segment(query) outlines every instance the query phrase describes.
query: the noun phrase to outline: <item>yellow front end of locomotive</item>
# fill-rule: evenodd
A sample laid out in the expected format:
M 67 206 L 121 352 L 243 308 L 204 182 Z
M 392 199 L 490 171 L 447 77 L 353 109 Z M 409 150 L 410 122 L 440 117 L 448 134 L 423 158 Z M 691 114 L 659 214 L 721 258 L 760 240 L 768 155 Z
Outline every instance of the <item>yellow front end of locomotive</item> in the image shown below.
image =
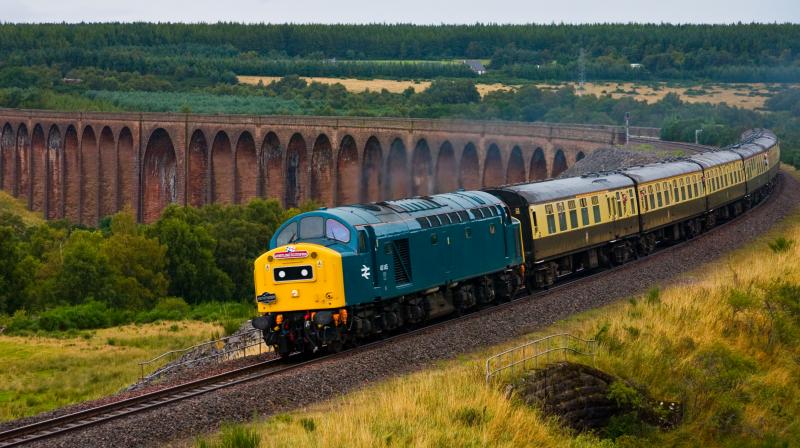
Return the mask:
M 263 254 L 256 259 L 254 266 L 254 278 L 257 304 L 259 313 L 273 313 L 340 308 L 345 307 L 345 297 L 343 279 L 342 258 L 340 253 L 320 245 L 305 243 L 297 243 L 285 246 L 280 246 Z

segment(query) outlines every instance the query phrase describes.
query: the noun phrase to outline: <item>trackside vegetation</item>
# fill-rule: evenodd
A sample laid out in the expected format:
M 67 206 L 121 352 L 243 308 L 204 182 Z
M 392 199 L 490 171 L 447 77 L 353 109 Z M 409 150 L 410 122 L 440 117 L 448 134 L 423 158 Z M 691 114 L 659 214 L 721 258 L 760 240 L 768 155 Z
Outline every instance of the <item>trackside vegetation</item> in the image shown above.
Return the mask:
M 110 327 L 130 323 L 144 323 L 162 320 L 194 319 L 222 323 L 233 329 L 253 313 L 252 260 L 267 249 L 269 240 L 277 226 L 296 213 L 299 209 L 283 210 L 275 200 L 255 200 L 247 205 L 211 206 L 200 208 L 170 206 L 159 220 L 149 225 L 137 224 L 130 209 L 103 219 L 98 229 L 84 228 L 61 221 L 32 223 L 11 212 L 0 213 L 0 329 L 6 334 L 24 334 L 62 332 Z
M 485 357 L 521 341 L 440 363 L 436 368 L 398 377 L 300 411 L 272 416 L 193 443 L 197 446 L 317 446 L 321 447 L 428 446 L 503 446 L 632 447 L 637 446 L 788 447 L 800 440 L 800 368 L 796 362 L 800 355 L 800 244 L 800 214 L 794 214 L 755 242 L 702 269 L 685 275 L 672 285 L 653 289 L 640 296 L 564 320 L 524 339 L 565 332 L 599 340 L 596 367 L 648 389 L 653 396 L 683 403 L 684 420 L 677 428 L 665 432 L 629 418 L 616 419 L 604 432 L 575 435 L 512 395 L 506 398 L 504 385 L 485 386 L 482 368 Z M 233 444 L 229 441 L 258 433 L 258 443 Z

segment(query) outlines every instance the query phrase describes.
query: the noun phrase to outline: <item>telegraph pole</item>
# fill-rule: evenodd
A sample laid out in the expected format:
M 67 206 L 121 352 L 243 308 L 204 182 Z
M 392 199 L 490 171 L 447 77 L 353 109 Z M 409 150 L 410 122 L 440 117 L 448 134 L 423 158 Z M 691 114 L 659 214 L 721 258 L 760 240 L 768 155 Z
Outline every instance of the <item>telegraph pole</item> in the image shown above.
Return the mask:
M 630 123 L 630 113 L 626 111 L 625 116 L 625 133 L 626 137 L 625 144 L 627 146 L 629 142 L 630 136 L 630 129 L 629 131 Z
M 578 94 L 579 96 L 583 94 L 585 90 L 586 74 L 586 70 L 585 51 L 582 47 L 580 50 L 578 62 L 579 74 L 579 80 Z

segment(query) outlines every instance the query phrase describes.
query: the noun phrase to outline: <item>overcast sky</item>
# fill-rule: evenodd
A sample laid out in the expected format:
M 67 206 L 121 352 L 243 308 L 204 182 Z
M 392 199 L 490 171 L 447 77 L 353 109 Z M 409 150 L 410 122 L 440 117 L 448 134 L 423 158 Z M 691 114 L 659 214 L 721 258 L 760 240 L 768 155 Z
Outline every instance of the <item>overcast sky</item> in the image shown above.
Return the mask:
M 224 21 L 280 23 L 354 23 L 397 22 L 426 24 L 491 22 L 500 23 L 529 23 L 660 22 L 683 23 L 781 22 L 800 23 L 800 0 L 523 0 L 402 0 L 396 1 L 372 0 L 85 0 L 0 0 L 0 22 L 79 22 L 138 21 L 211 22 Z

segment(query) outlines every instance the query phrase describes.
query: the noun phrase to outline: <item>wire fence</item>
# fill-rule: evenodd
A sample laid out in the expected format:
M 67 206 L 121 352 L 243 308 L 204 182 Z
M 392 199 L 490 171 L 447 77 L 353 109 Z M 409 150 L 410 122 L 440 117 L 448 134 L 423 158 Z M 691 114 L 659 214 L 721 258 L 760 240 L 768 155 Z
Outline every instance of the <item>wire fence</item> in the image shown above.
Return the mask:
M 144 361 L 138 363 L 140 370 L 140 379 L 144 380 L 146 370 L 148 375 L 161 374 L 183 366 L 194 366 L 211 362 L 217 363 L 254 355 L 258 355 L 271 350 L 264 342 L 261 330 L 255 329 L 246 332 L 213 340 L 182 349 L 168 351 L 152 359 Z
M 593 365 L 597 344 L 596 340 L 585 340 L 567 333 L 561 333 L 534 340 L 487 358 L 485 364 L 485 376 L 487 384 L 502 373 L 509 373 L 513 375 L 516 370 L 524 371 L 543 367 L 555 361 L 567 361 L 568 355 L 576 355 L 591 356 Z

